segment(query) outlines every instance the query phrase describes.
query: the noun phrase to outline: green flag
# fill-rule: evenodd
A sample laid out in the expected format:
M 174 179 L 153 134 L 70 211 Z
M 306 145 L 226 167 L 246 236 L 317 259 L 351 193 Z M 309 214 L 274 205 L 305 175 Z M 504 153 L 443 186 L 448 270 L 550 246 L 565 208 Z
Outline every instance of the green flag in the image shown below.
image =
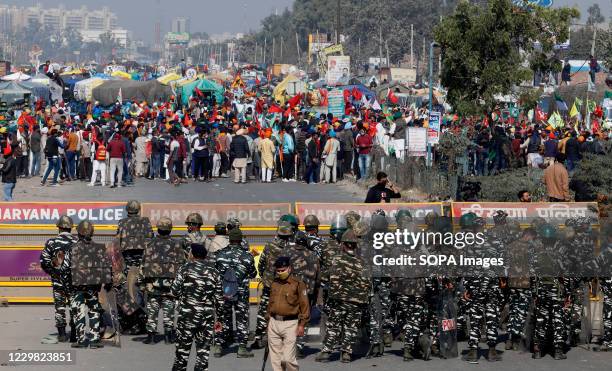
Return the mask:
M 588 112 L 594 112 L 596 108 L 596 102 L 587 99 L 587 106 Z
M 583 105 L 583 101 L 579 98 L 577 97 L 576 96 L 575 101 L 574 103 L 579 107 L 581 107 Z

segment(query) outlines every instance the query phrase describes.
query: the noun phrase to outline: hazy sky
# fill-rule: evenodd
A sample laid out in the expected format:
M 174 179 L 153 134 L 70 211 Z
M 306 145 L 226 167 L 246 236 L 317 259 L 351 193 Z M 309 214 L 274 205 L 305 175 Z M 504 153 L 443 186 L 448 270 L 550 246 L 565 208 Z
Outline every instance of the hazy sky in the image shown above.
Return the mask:
M 276 10 L 281 11 L 292 4 L 294 0 L 0 0 L 0 3 L 9 4 L 31 5 L 39 3 L 45 6 L 56 6 L 61 3 L 68 7 L 85 5 L 93 9 L 109 6 L 118 16 L 120 25 L 134 32 L 136 37 L 148 41 L 153 41 L 155 20 L 161 16 L 162 20 L 162 31 L 169 31 L 171 19 L 177 16 L 186 16 L 191 18 L 191 32 L 202 31 L 212 34 L 227 32 L 245 32 L 259 27 L 262 19 Z M 578 5 L 583 16 L 590 5 L 596 2 L 600 4 L 604 16 L 608 19 L 612 16 L 612 0 L 554 0 L 554 4 L 558 6 L 569 5 Z

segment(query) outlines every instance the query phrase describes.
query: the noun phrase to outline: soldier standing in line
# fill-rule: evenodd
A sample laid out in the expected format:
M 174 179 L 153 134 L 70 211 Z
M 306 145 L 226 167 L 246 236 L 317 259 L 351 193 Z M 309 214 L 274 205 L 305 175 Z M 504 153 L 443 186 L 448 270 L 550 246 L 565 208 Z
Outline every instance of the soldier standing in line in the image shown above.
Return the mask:
M 552 329 L 554 350 L 554 358 L 558 360 L 566 359 L 563 349 L 565 342 L 566 329 L 564 323 L 564 303 L 567 297 L 562 276 L 564 269 L 561 263 L 562 257 L 559 253 L 556 228 L 549 224 L 542 224 L 538 233 L 540 237 L 541 245 L 536 251 L 535 262 L 535 277 L 534 292 L 536 298 L 535 315 L 536 321 L 535 325 L 533 353 L 532 358 L 539 359 L 544 355 L 544 345 L 546 341 L 550 321 Z
M 270 242 L 266 244 L 258 262 L 258 268 L 263 284 L 263 289 L 259 304 L 254 341 L 250 348 L 255 349 L 260 349 L 264 347 L 263 336 L 265 335 L 268 322 L 265 317 L 270 296 L 270 286 L 274 278 L 275 271 L 274 264 L 276 260 L 283 252 L 290 242 L 294 237 L 294 229 L 292 225 L 285 221 L 279 221 L 277 232 L 277 237 Z
M 327 329 L 323 343 L 323 348 L 316 358 L 316 362 L 328 362 L 332 351 L 339 345 L 341 352 L 341 361 L 348 364 L 351 360 L 352 347 L 356 340 L 363 310 L 367 307 L 371 285 L 371 278 L 367 276 L 364 262 L 357 254 L 358 239 L 353 231 L 349 230 L 342 235 L 342 245 L 343 253 L 332 258 L 331 264 L 322 274 L 322 280 L 329 289 L 329 302 L 330 314 L 326 324 Z
M 283 254 L 291 259 L 292 274 L 306 285 L 309 304 L 312 307 L 316 301 L 318 295 L 318 291 L 320 283 L 320 265 L 318 256 L 312 251 L 307 248 L 308 239 L 305 233 L 298 230 L 295 235 L 295 242 L 290 242 L 285 250 Z M 297 345 L 296 354 L 298 359 L 304 358 L 304 349 L 306 341 L 306 336 L 301 336 L 297 338 L 296 347 Z
M 67 342 L 68 338 L 66 331 L 66 307 L 70 305 L 70 299 L 69 282 L 59 269 L 61 260 L 66 253 L 70 251 L 76 239 L 71 233 L 73 222 L 70 217 L 63 215 L 59 219 L 56 225 L 58 229 L 58 236 L 49 239 L 45 244 L 40 256 L 40 263 L 43 271 L 51 277 L 55 315 L 55 321 L 58 332 L 58 342 Z M 76 341 L 76 330 L 74 326 L 74 314 L 71 310 L 70 322 L 71 328 L 70 339 L 71 343 Z
M 487 360 L 491 362 L 502 360 L 495 348 L 497 343 L 499 320 L 499 302 L 501 295 L 499 274 L 491 267 L 487 269 L 473 266 L 466 274 L 464 281 L 465 290 L 464 297 L 469 303 L 468 309 L 470 330 L 468 343 L 469 351 L 465 359 L 468 363 L 478 363 L 478 346 L 481 336 L 481 321 L 485 320 L 487 344 L 489 348 Z M 496 250 L 500 242 L 491 240 L 487 238 L 482 245 L 472 245 L 466 247 L 466 256 L 476 258 L 497 257 Z M 460 223 L 463 231 L 477 233 L 482 231 L 485 224 L 484 219 L 471 212 L 461 216 Z
M 205 234 L 201 232 L 201 228 L 203 224 L 202 216 L 198 213 L 192 213 L 187 216 L 185 221 L 187 228 L 187 233 L 182 239 L 182 246 L 187 256 L 189 256 L 189 250 L 192 244 L 201 244 L 207 247 L 211 242 Z
M 72 292 L 71 299 L 71 309 L 75 316 L 75 321 L 77 336 L 77 342 L 72 344 L 72 348 L 86 348 L 89 344 L 89 348 L 102 348 L 103 346 L 100 341 L 100 318 L 102 310 L 99 302 L 98 295 L 103 286 L 108 290 L 112 288 L 112 263 L 107 253 L 106 245 L 92 242 L 94 227 L 87 219 L 77 225 L 78 240 L 65 255 L 62 265 L 60 269 L 71 277 Z M 91 335 L 88 345 L 86 331 L 86 321 L 88 321 Z
M 319 227 L 320 223 L 318 218 L 314 215 L 307 215 L 304 219 L 304 227 L 307 239 L 307 245 L 308 249 L 314 252 L 320 257 L 323 244 L 324 244 L 323 239 L 319 234 Z
M 609 222 L 601 228 L 601 251 L 599 256 L 594 259 L 594 264 L 590 266 L 597 274 L 603 295 L 603 301 L 602 318 L 603 326 L 602 343 L 599 351 L 612 351 L 612 223 Z
M 532 242 L 538 235 L 534 229 L 530 228 L 523 231 L 522 235 L 519 239 L 512 242 L 506 248 L 506 257 L 504 261 L 507 268 L 507 286 L 510 290 L 509 303 L 508 338 L 505 345 L 505 350 L 511 350 L 518 351 L 520 347 L 520 342 L 526 336 L 525 329 L 527 315 L 530 309 L 530 305 L 532 296 L 531 283 L 531 278 L 533 245 Z M 511 229 L 520 230 L 520 226 L 516 225 Z
M 233 324 L 232 318 L 235 311 L 237 337 L 238 347 L 237 358 L 248 358 L 253 357 L 253 353 L 247 350 L 247 345 L 249 325 L 249 288 L 250 280 L 256 277 L 257 273 L 253 256 L 244 250 L 241 244 L 243 240 L 242 232 L 238 229 L 232 229 L 229 233 L 229 245 L 216 253 L 216 267 L 221 278 L 224 292 L 224 301 L 221 313 L 221 319 L 223 331 L 215 337 L 215 344 L 213 348 L 213 357 L 221 357 L 223 348 L 229 347 Z
M 345 214 L 344 219 L 346 220 L 346 224 L 348 229 L 353 229 L 353 228 L 356 224 L 356 223 L 360 221 L 361 217 L 357 212 L 353 211 L 349 211 L 349 212 Z
M 220 318 L 221 308 L 223 304 L 222 288 L 219 273 L 215 267 L 206 261 L 207 252 L 205 246 L 200 244 L 193 244 L 190 249 L 192 260 L 180 267 L 175 279 L 172 284 L 171 293 L 178 301 L 177 337 L 175 359 L 172 371 L 186 371 L 192 346 L 195 341 L 196 351 L 196 359 L 195 370 L 208 370 L 210 344 L 213 337 L 213 331 L 218 332 L 222 330 L 221 322 L 215 322 L 215 318 Z
M 158 324 L 158 315 L 161 308 L 163 314 L 164 336 L 165 344 L 173 343 L 174 309 L 175 304 L 170 292 L 172 283 L 180 266 L 186 261 L 181 241 L 171 238 L 172 222 L 169 218 L 164 217 L 157 222 L 158 236 L 154 237 L 146 247 L 143 254 L 138 283 L 141 288 L 147 295 L 146 311 L 147 315 L 147 337 L 143 342 L 147 344 L 154 343 Z
M 128 286 L 132 276 L 137 276 L 139 271 L 143 252 L 146 246 L 153 236 L 153 230 L 149 218 L 140 216 L 141 210 L 141 206 L 139 202 L 135 200 L 129 200 L 126 205 L 127 217 L 120 220 L 118 224 L 117 234 L 117 238 L 120 251 L 125 263 L 123 275 L 125 281 L 120 284 L 117 288 L 117 298 L 120 308 L 119 315 L 123 331 L 133 335 L 145 333 L 146 323 L 146 315 L 142 308 L 130 296 Z

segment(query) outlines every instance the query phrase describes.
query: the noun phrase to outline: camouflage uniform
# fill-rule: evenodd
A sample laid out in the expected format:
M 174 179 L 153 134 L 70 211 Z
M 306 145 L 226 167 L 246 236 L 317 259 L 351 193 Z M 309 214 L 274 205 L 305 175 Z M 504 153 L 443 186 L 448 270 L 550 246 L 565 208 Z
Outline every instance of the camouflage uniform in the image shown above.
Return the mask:
M 233 269 L 238 281 L 238 291 L 236 301 L 232 302 L 226 300 L 223 304 L 221 314 L 223 329 L 221 334 L 215 338 L 217 344 L 223 346 L 230 346 L 227 342 L 233 329 L 232 318 L 232 309 L 235 313 L 236 321 L 236 330 L 237 334 L 236 339 L 239 345 L 246 346 L 248 338 L 249 324 L 249 286 L 250 280 L 256 277 L 257 273 L 253 256 L 244 250 L 240 243 L 230 243 L 230 245 L 217 252 L 216 257 L 216 267 L 222 279 L 227 270 Z
M 275 272 L 274 263 L 279 256 L 283 253 L 293 235 L 291 225 L 286 222 L 280 222 L 278 229 L 279 236 L 275 237 L 272 241 L 266 244 L 262 253 L 260 256 L 257 268 L 260 275 L 263 288 L 260 298 L 255 331 L 255 340 L 260 342 L 267 332 L 267 325 L 266 314 L 270 296 L 270 288 L 275 276 Z M 283 239 L 279 237 L 281 233 L 286 236 Z
M 242 223 L 236 218 L 229 218 L 227 221 L 227 226 L 228 234 L 232 229 L 236 229 L 240 230 Z M 250 252 L 250 246 L 246 237 L 242 238 L 241 245 L 244 251 Z
M 339 345 L 342 353 L 342 361 L 349 361 L 352 353 L 352 347 L 357 338 L 362 312 L 369 302 L 369 295 L 371 288 L 371 280 L 368 276 L 364 261 L 355 253 L 357 241 L 355 234 L 351 231 L 346 231 L 342 239 L 343 243 L 351 243 L 355 249 L 350 253 L 346 251 L 333 257 L 331 263 L 321 275 L 322 282 L 329 288 L 330 314 L 326 324 L 327 328 L 321 353 L 316 360 L 321 361 L 326 359 L 335 346 Z
M 144 249 L 153 236 L 153 230 L 149 218 L 139 216 L 140 208 L 139 202 L 131 201 L 128 204 L 128 217 L 121 219 L 118 224 L 117 235 L 117 241 L 120 251 L 125 263 L 123 273 L 124 279 L 117 287 L 117 300 L 120 307 L 119 316 L 123 330 L 128 330 L 132 328 L 138 332 L 143 331 L 146 320 L 145 314 L 139 305 L 130 296 L 128 286 L 128 273 L 133 266 L 133 271 L 137 271 L 140 266 Z
M 292 275 L 304 283 L 308 290 L 308 296 L 311 308 L 315 302 L 320 280 L 320 265 L 318 256 L 314 252 L 307 248 L 308 241 L 306 235 L 299 230 L 296 234 L 295 242 L 289 242 L 283 254 L 291 259 L 292 271 Z M 303 350 L 306 340 L 306 335 L 297 338 L 296 345 L 299 351 Z M 306 327 L 305 333 L 308 331 Z
M 163 319 L 164 329 L 167 334 L 172 330 L 174 323 L 174 309 L 175 303 L 170 293 L 170 289 L 178 268 L 185 262 L 185 258 L 180 241 L 174 239 L 169 236 L 158 235 L 147 245 L 143 255 L 138 283 L 147 295 L 146 311 L 147 315 L 147 322 L 146 327 L 149 334 L 157 332 L 158 316 L 160 308 L 163 312 Z M 162 218 L 158 224 L 158 229 L 164 228 L 168 228 L 167 223 L 170 223 L 170 231 L 172 227 L 170 219 Z
M 61 270 L 70 276 L 70 281 L 72 290 L 71 301 L 71 310 L 75 315 L 75 323 L 77 335 L 77 347 L 86 346 L 86 336 L 85 327 L 88 319 L 91 336 L 90 340 L 92 347 L 99 346 L 100 336 L 100 318 L 102 311 L 98 298 L 98 293 L 103 285 L 112 283 L 112 263 L 107 253 L 105 245 L 92 242 L 93 227 L 89 221 L 83 221 L 78 225 L 79 239 L 66 254 Z
M 199 230 L 203 224 L 203 220 L 200 214 L 196 213 L 192 213 L 187 216 L 185 223 L 188 227 L 188 233 L 182 237 L 182 245 L 186 255 L 188 258 L 191 248 L 191 244 L 201 244 L 205 246 L 208 246 L 210 242 L 209 238 L 203 233 Z
M 566 291 L 563 279 L 559 277 L 563 274 L 562 257 L 559 253 L 560 242 L 554 240 L 554 228 L 550 226 L 544 226 L 543 237 L 539 242 L 534 260 L 535 281 L 534 286 L 534 293 L 536 298 L 535 313 L 534 348 L 533 358 L 539 358 L 542 354 L 542 347 L 546 340 L 549 330 L 553 335 L 553 344 L 555 348 L 555 359 L 559 354 L 560 360 L 563 356 L 563 349 L 566 338 L 566 329 L 563 310 Z M 552 329 L 548 329 L 551 322 Z
M 60 271 L 59 267 L 54 266 L 53 262 L 56 258 L 59 252 L 68 253 L 77 239 L 69 232 L 60 232 L 57 237 L 53 237 L 46 242 L 40 256 L 40 263 L 41 267 L 51 278 L 53 294 L 53 298 L 55 311 L 55 324 L 58 329 L 65 329 L 66 325 L 66 307 L 70 305 L 70 290 L 68 277 Z M 68 224 L 72 227 L 72 220 L 64 215 L 58 223 L 65 222 L 67 228 Z M 71 311 L 71 328 L 73 328 L 73 321 L 74 313 Z
M 524 332 L 527 318 L 532 300 L 531 280 L 533 265 L 533 260 L 534 244 L 530 241 L 518 236 L 521 226 L 510 229 L 513 236 L 517 239 L 506 245 L 505 252 L 505 261 L 507 281 L 507 287 L 509 290 L 509 315 L 507 331 L 509 333 L 509 337 L 506 348 L 508 350 L 513 349 L 518 351 L 519 341 L 527 335 Z
M 177 337 L 175 359 L 172 371 L 186 371 L 189 355 L 194 341 L 196 346 L 196 359 L 195 370 L 208 370 L 208 363 L 210 346 L 213 336 L 213 329 L 215 317 L 219 318 L 223 300 L 221 283 L 219 273 L 214 266 L 203 260 L 195 260 L 187 263 L 180 268 L 172 284 L 171 293 L 177 300 L 178 306 Z

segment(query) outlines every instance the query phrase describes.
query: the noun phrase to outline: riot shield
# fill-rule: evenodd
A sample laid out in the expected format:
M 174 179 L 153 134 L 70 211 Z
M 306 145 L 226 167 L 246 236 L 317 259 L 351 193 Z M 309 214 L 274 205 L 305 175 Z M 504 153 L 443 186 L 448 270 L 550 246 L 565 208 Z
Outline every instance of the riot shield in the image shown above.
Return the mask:
M 457 316 L 457 308 L 455 302 L 454 290 L 445 288 L 440 292 L 438 303 L 438 319 L 440 352 L 440 356 L 445 359 L 456 358 L 458 357 L 457 334 L 457 324 L 456 320 Z
M 109 317 L 107 322 L 108 322 L 107 330 L 104 335 L 103 339 L 109 341 L 112 345 L 117 347 L 121 347 L 120 332 L 120 328 L 118 316 L 118 310 L 116 297 L 114 288 L 109 291 L 102 289 L 99 294 L 100 303 L 105 312 L 105 314 Z M 108 331 L 109 325 L 112 330 L 110 333 Z

